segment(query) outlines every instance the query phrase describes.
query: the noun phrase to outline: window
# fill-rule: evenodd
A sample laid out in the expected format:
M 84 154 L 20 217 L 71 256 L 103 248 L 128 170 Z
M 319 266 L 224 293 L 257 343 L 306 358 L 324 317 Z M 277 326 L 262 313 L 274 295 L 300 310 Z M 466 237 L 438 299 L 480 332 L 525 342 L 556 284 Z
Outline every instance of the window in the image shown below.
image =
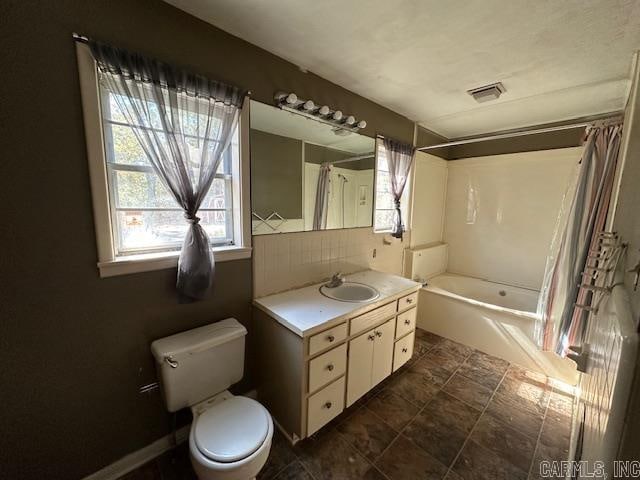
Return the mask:
M 105 148 L 111 222 L 116 256 L 174 250 L 180 249 L 188 227 L 181 209 L 152 167 L 132 130 L 140 126 L 128 124 L 119 109 L 113 93 L 100 86 L 102 105 L 102 120 Z M 233 218 L 233 202 L 232 165 L 239 162 L 238 132 L 237 127 L 232 142 L 225 152 L 214 181 L 198 213 L 201 224 L 210 237 L 212 246 L 234 245 Z M 197 151 L 202 148 L 204 137 L 198 135 L 199 122 L 206 123 L 206 118 L 201 119 L 192 113 L 193 134 L 187 138 L 194 158 L 198 158 Z
M 175 266 L 188 225 L 181 209 L 148 160 L 134 133 L 134 129 L 142 127 L 128 123 L 118 107 L 115 94 L 99 83 L 99 73 L 87 45 L 77 45 L 79 67 L 96 232 L 101 277 L 170 267 Z M 216 262 L 250 257 L 250 238 L 248 168 L 248 100 L 243 109 L 230 145 L 224 153 L 213 183 L 198 212 L 200 224 L 209 234 Z M 193 153 L 202 148 L 204 128 L 198 115 L 192 114 L 188 124 L 193 126 L 188 138 L 189 146 Z
M 394 200 L 391 187 L 391 182 L 385 149 L 381 141 L 377 141 L 376 172 L 376 191 L 374 221 L 374 231 L 379 232 L 390 232 L 393 227 L 393 222 L 395 214 Z M 405 228 L 407 228 L 407 202 L 409 187 L 409 181 L 407 181 L 401 199 L 401 211 Z

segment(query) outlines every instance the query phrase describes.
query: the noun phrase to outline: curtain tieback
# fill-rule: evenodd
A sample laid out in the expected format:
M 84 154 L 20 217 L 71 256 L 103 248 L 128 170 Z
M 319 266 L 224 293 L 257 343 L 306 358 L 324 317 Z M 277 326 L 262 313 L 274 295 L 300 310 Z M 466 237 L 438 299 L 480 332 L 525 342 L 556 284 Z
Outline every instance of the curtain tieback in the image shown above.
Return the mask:
M 401 203 L 400 199 L 394 199 L 394 205 L 396 209 L 399 209 L 401 207 Z
M 200 218 L 194 214 L 186 213 L 185 212 L 184 216 L 187 222 L 191 224 L 197 224 L 200 222 Z

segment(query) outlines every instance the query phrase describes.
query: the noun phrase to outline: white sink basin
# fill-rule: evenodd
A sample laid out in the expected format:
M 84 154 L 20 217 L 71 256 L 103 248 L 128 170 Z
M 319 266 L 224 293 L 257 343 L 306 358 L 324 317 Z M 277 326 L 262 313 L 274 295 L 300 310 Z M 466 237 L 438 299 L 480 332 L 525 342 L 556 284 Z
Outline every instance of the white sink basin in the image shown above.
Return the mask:
M 336 300 L 345 302 L 362 303 L 374 300 L 378 298 L 380 294 L 375 288 L 365 284 L 353 282 L 345 282 L 338 287 L 330 288 L 324 285 L 320 287 L 320 293 L 329 298 Z

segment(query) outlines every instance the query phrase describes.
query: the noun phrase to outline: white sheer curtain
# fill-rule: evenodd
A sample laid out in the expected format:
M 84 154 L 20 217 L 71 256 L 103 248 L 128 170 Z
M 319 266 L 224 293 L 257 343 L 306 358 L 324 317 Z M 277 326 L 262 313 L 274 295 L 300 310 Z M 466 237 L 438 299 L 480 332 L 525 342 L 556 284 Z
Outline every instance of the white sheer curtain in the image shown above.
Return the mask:
M 129 124 L 136 126 L 132 130 L 158 176 L 184 212 L 185 220 L 189 225 L 178 262 L 177 289 L 183 302 L 205 298 L 212 285 L 214 271 L 214 260 L 208 235 L 199 223 L 198 211 L 213 182 L 216 172 L 236 127 L 245 92 L 238 89 L 105 44 L 89 41 L 91 50 L 100 71 L 100 82 L 111 91 L 121 113 Z
M 414 155 L 415 150 L 413 146 L 389 139 L 385 138 L 383 142 L 389 169 L 391 188 L 394 199 L 395 215 L 391 236 L 402 239 L 405 228 L 402 220 L 401 205 L 401 199 L 409 174 Z

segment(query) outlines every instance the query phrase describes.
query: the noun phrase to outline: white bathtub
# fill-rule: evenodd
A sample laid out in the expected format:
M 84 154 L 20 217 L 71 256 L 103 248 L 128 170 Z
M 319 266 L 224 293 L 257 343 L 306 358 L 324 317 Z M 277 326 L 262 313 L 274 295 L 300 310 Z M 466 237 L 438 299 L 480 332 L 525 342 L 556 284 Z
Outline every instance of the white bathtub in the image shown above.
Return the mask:
M 445 337 L 473 347 L 511 362 L 572 384 L 576 384 L 576 372 L 573 362 L 558 357 L 554 354 L 540 351 L 533 342 L 533 331 L 536 317 L 537 291 L 449 273 L 445 273 L 430 279 L 420 293 L 418 320 L 419 327 Z

